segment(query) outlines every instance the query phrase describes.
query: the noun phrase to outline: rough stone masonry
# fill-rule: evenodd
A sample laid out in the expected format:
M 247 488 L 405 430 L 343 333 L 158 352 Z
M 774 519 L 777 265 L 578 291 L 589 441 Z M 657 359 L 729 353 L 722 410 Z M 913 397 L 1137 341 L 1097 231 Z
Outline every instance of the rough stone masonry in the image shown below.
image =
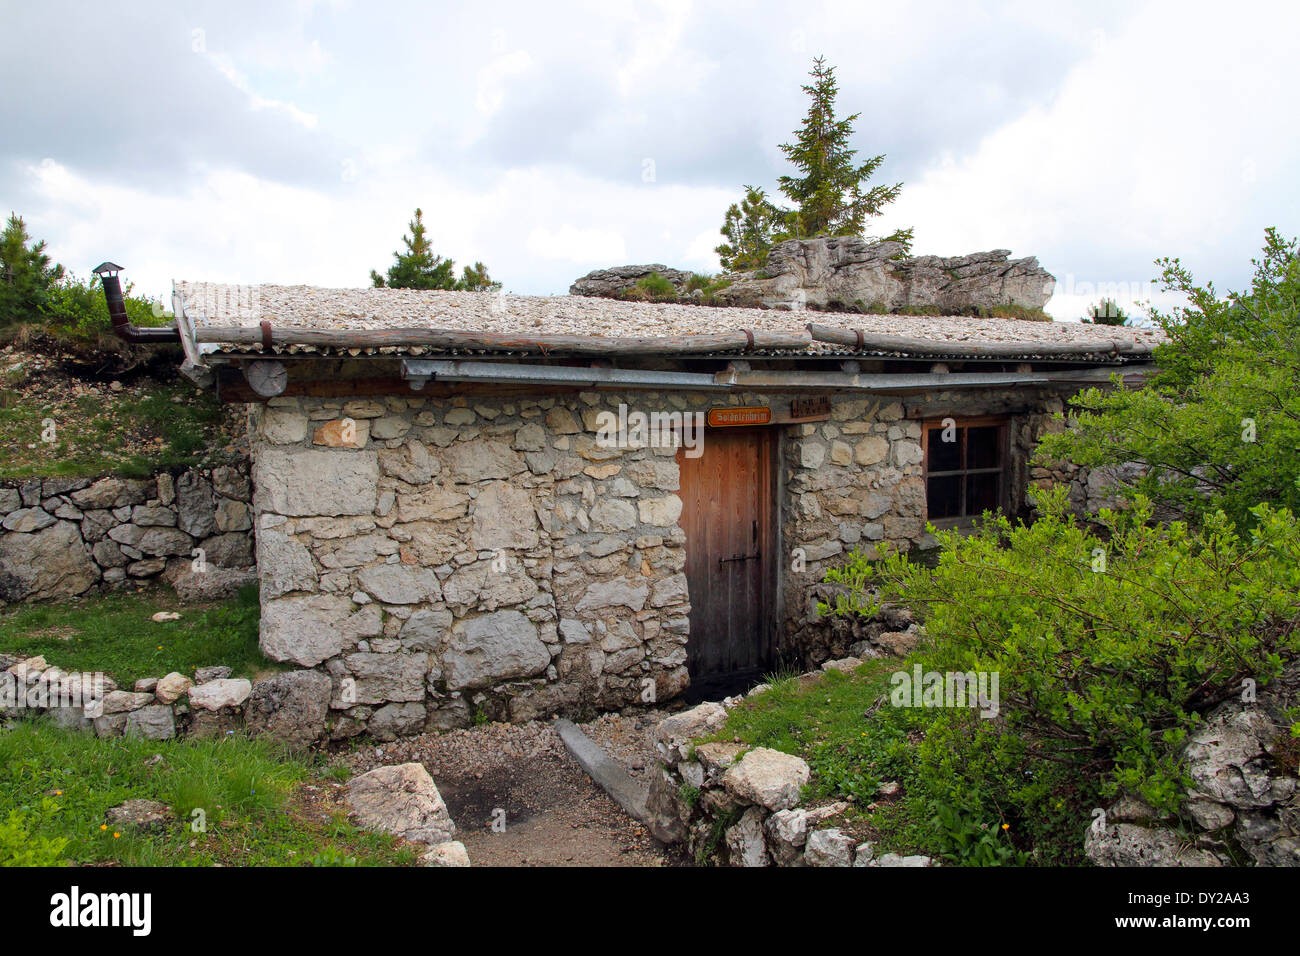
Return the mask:
M 331 675 L 334 738 L 370 732 L 384 738 L 466 725 L 479 718 L 518 720 L 672 698 L 687 686 L 686 650 L 690 613 L 678 465 L 671 446 L 604 447 L 596 438 L 601 410 L 695 410 L 714 399 L 679 394 L 588 392 L 553 397 L 382 397 L 359 400 L 282 397 L 249 408 L 261 604 L 261 645 L 267 656 Z M 908 549 L 925 540 L 920 422 L 904 418 L 910 404 L 883 397 L 835 399 L 829 420 L 783 428 L 779 501 L 786 631 L 797 640 L 810 586 L 848 550 L 887 542 Z M 1060 400 L 1038 395 L 1038 410 L 1011 419 L 1017 447 L 1031 445 Z M 988 390 L 965 400 L 970 407 L 996 410 L 1008 397 Z M 724 401 L 778 406 L 790 396 L 738 394 Z

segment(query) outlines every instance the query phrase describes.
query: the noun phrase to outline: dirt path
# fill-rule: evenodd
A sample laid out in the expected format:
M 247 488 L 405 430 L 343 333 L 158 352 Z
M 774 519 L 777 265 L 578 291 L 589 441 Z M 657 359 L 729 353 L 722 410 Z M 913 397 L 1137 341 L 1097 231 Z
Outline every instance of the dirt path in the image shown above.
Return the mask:
M 639 822 L 631 818 L 586 775 L 572 758 L 549 723 L 535 722 L 521 725 L 490 724 L 441 734 L 431 734 L 365 748 L 346 758 L 357 773 L 382 765 L 418 761 L 428 769 L 442 794 L 474 866 L 666 866 L 683 862 L 675 853 L 658 845 Z M 646 719 L 607 715 L 597 722 L 593 739 L 613 734 L 637 741 Z M 645 759 L 637 757 L 635 745 L 610 749 L 637 776 L 646 773 Z

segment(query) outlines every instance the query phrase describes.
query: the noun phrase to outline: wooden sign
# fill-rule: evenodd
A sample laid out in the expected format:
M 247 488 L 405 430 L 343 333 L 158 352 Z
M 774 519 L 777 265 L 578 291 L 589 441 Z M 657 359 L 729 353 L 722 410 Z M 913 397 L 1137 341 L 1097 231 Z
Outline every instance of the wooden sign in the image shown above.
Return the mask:
M 818 396 L 802 397 L 791 399 L 791 417 L 795 419 L 825 419 L 831 416 L 831 401 L 829 396 Z
M 707 414 L 707 424 L 711 427 L 759 426 L 771 423 L 772 419 L 772 413 L 770 407 L 760 406 L 749 407 L 719 407 L 711 408 Z

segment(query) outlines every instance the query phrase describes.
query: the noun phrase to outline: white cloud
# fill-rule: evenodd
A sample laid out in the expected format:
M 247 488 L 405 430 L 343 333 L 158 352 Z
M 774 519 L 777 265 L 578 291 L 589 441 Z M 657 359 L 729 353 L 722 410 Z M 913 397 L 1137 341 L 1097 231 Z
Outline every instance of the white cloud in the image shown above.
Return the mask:
M 618 233 L 587 228 L 578 228 L 566 223 L 556 231 L 542 226 L 534 227 L 528 235 L 527 248 L 531 254 L 544 259 L 558 259 L 576 263 L 606 259 L 612 264 L 622 262 L 626 257 L 626 247 L 622 236 Z
M 303 110 L 294 103 L 266 97 L 253 90 L 247 75 L 237 69 L 228 54 L 206 53 L 205 55 L 214 68 L 236 88 L 247 96 L 250 108 L 254 110 L 273 110 L 283 113 L 297 123 L 308 129 L 315 129 L 318 123 L 318 117 L 314 114 Z
M 1251 17 L 1214 13 L 1208 30 L 1204 9 L 1156 4 L 1145 7 L 1118 32 L 1099 37 L 1090 56 L 1072 70 L 1055 99 L 992 132 L 969 155 L 942 157 L 918 180 L 906 186 L 888 221 L 915 226 L 918 251 L 951 254 L 998 247 L 1011 248 L 1016 255 L 1036 254 L 1062 283 L 1062 297 L 1048 308 L 1059 317 L 1076 317 L 1088 302 L 1077 290 L 1084 283 L 1121 288 L 1120 302 L 1130 306 L 1148 294 L 1157 256 L 1180 255 L 1206 279 L 1230 273 L 1242 281 L 1250 254 L 1262 244 L 1264 226 L 1275 224 L 1295 230 L 1300 193 L 1293 175 L 1300 156 L 1294 125 L 1280 119 L 1294 111 L 1294 92 L 1277 80 L 1291 72 L 1300 17 L 1295 8 L 1274 7 L 1278 21 L 1265 30 Z

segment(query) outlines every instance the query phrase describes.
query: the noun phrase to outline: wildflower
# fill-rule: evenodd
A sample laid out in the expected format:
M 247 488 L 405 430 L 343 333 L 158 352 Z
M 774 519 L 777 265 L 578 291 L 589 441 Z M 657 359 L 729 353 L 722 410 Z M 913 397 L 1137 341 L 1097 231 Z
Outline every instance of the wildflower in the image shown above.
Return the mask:
M 114 839 L 120 838 L 121 835 L 120 832 L 114 832 L 113 835 Z
M 106 831 L 108 829 L 106 824 L 101 824 L 100 828 L 101 830 L 102 831 Z
M 1003 822 L 1002 827 L 1003 831 L 1009 830 L 1009 824 Z

